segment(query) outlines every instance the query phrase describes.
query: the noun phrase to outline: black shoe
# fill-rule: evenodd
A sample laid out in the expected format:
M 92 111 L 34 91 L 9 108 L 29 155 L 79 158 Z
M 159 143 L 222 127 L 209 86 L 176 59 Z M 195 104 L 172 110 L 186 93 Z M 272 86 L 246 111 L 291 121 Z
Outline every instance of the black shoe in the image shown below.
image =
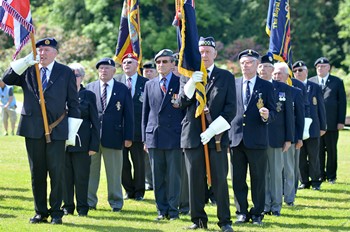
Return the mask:
M 120 212 L 121 210 L 121 208 L 112 208 L 112 212 Z
M 276 211 L 273 211 L 272 214 L 273 216 L 277 216 L 277 217 L 281 216 L 280 212 Z
M 270 211 L 263 211 L 263 214 L 266 215 L 271 215 L 273 213 Z
M 314 190 L 319 191 L 321 189 L 320 186 L 315 186 L 311 188 Z
M 135 200 L 138 201 L 142 201 L 143 199 L 143 197 L 141 196 L 135 197 Z
M 300 184 L 298 188 L 299 189 L 309 189 L 310 187 L 310 185 L 308 184 Z
M 69 211 L 65 208 L 63 208 L 64 215 L 73 215 L 73 212 L 71 211 Z
M 237 220 L 235 222 L 236 224 L 240 224 L 244 223 L 249 222 L 249 217 L 247 215 L 243 214 L 238 214 L 237 216 Z
M 225 225 L 221 227 L 221 231 L 224 232 L 234 232 L 234 231 L 231 226 L 232 225 Z
M 158 221 L 165 220 L 167 217 L 164 215 L 158 215 L 155 220 Z
M 62 224 L 62 219 L 60 218 L 52 218 L 51 223 L 52 224 Z
M 78 213 L 78 216 L 81 217 L 87 217 L 87 213 Z
M 124 200 L 133 199 L 135 198 L 129 194 L 125 194 L 124 199 Z
M 186 229 L 190 230 L 203 229 L 207 229 L 207 224 L 200 223 L 200 225 L 199 225 L 195 223 L 192 224 L 192 225 L 186 228 Z
M 263 224 L 262 221 L 262 216 L 260 216 L 252 215 L 252 224 L 257 225 L 262 225 Z
M 33 217 L 29 219 L 31 220 L 29 222 L 34 224 L 39 223 L 47 223 L 48 221 L 47 222 L 47 217 L 45 217 L 39 214 L 37 214 Z
M 328 182 L 331 184 L 335 184 L 336 183 L 336 179 L 328 179 Z
M 170 221 L 178 220 L 179 218 L 179 216 L 172 216 L 170 217 L 169 218 Z
M 292 207 L 294 206 L 294 202 L 286 202 L 286 205 Z
M 145 190 L 148 191 L 152 191 L 153 190 L 153 186 L 149 184 L 145 184 Z

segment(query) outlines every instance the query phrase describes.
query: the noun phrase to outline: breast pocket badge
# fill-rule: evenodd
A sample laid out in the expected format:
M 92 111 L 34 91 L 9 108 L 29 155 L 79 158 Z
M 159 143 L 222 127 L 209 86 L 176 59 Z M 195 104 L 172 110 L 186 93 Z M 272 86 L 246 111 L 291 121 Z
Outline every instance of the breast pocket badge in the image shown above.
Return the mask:
M 120 111 L 121 107 L 121 103 L 118 101 L 116 104 L 117 111 Z

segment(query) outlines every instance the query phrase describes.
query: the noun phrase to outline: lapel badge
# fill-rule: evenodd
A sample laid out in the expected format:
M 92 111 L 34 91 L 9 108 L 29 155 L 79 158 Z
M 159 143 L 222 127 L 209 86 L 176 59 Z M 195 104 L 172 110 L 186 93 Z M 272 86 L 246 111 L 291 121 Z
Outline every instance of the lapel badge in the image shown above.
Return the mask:
M 279 112 L 282 110 L 282 103 L 281 102 L 277 102 L 276 104 L 277 108 L 276 106 L 276 111 Z
M 279 92 L 279 101 L 286 101 L 286 99 L 285 92 Z
M 313 97 L 313 101 L 312 99 L 313 105 L 317 105 L 317 98 L 315 97 Z
M 169 95 L 171 95 L 173 90 L 172 87 L 168 92 Z
M 258 109 L 260 110 L 263 106 L 264 108 L 264 105 L 262 97 L 262 93 L 259 93 L 259 96 L 257 104 L 256 104 Z
M 140 92 L 139 101 L 142 102 L 143 102 L 144 98 L 143 97 L 143 92 Z
M 121 108 L 121 103 L 118 101 L 116 104 L 117 111 L 119 111 Z

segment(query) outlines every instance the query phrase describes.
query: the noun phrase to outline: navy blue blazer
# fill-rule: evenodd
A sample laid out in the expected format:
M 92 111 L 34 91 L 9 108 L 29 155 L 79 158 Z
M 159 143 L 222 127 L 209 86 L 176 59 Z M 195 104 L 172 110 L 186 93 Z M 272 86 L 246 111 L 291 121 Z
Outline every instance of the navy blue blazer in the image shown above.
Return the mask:
M 100 124 L 100 141 L 102 146 L 107 148 L 116 149 L 122 149 L 124 145 L 124 140 L 133 140 L 134 128 L 133 109 L 133 105 L 130 91 L 125 85 L 113 79 L 114 83 L 111 96 L 109 101 L 104 112 L 102 110 L 100 84 L 99 80 L 92 82 L 87 85 L 86 89 L 91 91 L 95 93 L 96 97 L 96 101 Z
M 344 124 L 346 115 L 346 105 L 347 107 L 345 90 L 343 80 L 330 74 L 325 84 L 325 88 L 322 90 L 326 112 L 327 126 L 327 130 L 334 131 L 338 130 L 337 128 L 337 124 Z M 315 83 L 320 84 L 318 81 L 318 77 L 316 76 L 309 79 L 309 80 Z
M 135 87 L 135 93 L 133 97 L 132 98 L 134 110 L 134 140 L 132 141 L 142 142 L 142 127 L 141 123 L 142 119 L 142 108 L 144 96 L 144 90 L 145 84 L 149 79 L 146 78 L 142 76 L 138 75 Z M 124 84 L 126 84 L 126 79 L 125 74 L 121 74 L 116 77 L 116 80 Z
M 304 127 L 305 121 L 305 115 L 304 98 L 302 92 L 302 90 L 296 87 L 290 87 L 292 90 L 294 114 L 294 121 L 293 125 L 294 127 L 294 138 L 293 143 L 297 143 L 299 141 L 297 140 L 302 140 L 303 136 Z
M 310 104 L 310 115 L 313 121 L 312 122 L 309 129 L 310 138 L 316 138 L 320 137 L 320 130 L 326 130 L 326 113 L 325 109 L 323 96 L 321 87 L 317 84 L 313 82 L 309 81 L 308 80 L 306 84 L 307 94 Z
M 311 104 L 307 96 L 307 90 L 305 86 L 302 82 L 295 78 L 292 78 L 292 86 L 300 89 L 301 90 L 302 98 L 304 103 L 304 107 L 305 117 L 310 117 L 310 104 Z
M 242 93 L 243 77 L 237 78 L 235 82 L 236 86 L 237 106 L 237 113 L 235 117 L 231 123 L 231 128 L 229 132 L 229 136 L 231 141 L 230 147 L 235 147 L 239 145 L 243 139 L 244 146 L 250 149 L 266 149 L 268 146 L 268 123 L 270 123 L 275 119 L 276 115 L 276 102 L 274 96 L 273 85 L 269 82 L 262 79 L 257 76 L 256 80 L 247 109 L 245 111 L 242 97 Z M 269 111 L 269 117 L 267 122 L 264 122 L 261 117 L 258 109 L 257 104 L 259 97 L 263 100 L 264 105 Z
M 293 136 L 293 126 L 291 122 L 294 120 L 293 109 L 293 101 L 292 97 L 291 88 L 287 84 L 276 81 L 272 82 L 274 89 L 274 95 L 276 102 L 276 111 L 277 111 L 276 115 L 275 120 L 268 124 L 269 142 L 270 147 L 275 148 L 282 148 L 286 141 L 290 141 L 290 142 L 294 141 Z
M 47 114 L 48 124 L 55 122 L 67 109 L 68 113 L 65 117 L 52 131 L 50 136 L 52 140 L 68 140 L 68 117 L 80 118 L 78 95 L 75 76 L 72 70 L 67 66 L 59 63 L 55 61 L 46 90 L 44 92 L 44 96 Z M 37 139 L 41 138 L 44 134 L 44 128 L 42 115 L 39 100 L 38 82 L 36 81 L 35 66 L 30 67 L 21 75 L 16 74 L 11 68 L 7 70 L 3 76 L 3 81 L 7 84 L 21 86 L 24 96 L 24 101 L 17 133 L 18 134 L 25 137 Z
M 78 134 L 76 138 L 76 146 L 67 146 L 67 152 L 84 152 L 93 151 L 98 152 L 99 150 L 100 139 L 99 135 L 100 127 L 96 103 L 96 97 L 94 93 L 88 90 L 86 90 L 82 85 L 79 91 L 79 107 L 81 114 L 81 118 L 83 121 L 79 129 Z
M 142 127 L 142 132 L 143 140 L 148 148 L 169 149 L 180 149 L 181 123 L 185 113 L 179 108 L 175 108 L 171 102 L 174 97 L 178 96 L 180 87 L 179 77 L 173 74 L 168 86 L 167 92 L 163 97 L 159 82 L 159 78 L 157 77 L 147 82 L 146 81 L 143 104 Z

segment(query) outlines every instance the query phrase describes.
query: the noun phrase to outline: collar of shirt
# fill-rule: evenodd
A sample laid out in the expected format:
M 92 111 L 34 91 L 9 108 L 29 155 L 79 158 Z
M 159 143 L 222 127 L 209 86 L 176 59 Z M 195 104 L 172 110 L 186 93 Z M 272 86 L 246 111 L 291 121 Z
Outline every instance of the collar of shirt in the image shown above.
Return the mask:
M 304 85 L 307 85 L 307 80 L 306 78 L 303 82 Z
M 134 75 L 130 76 L 132 85 L 132 89 L 134 89 L 136 84 L 137 78 L 137 74 L 138 76 L 137 71 Z M 129 76 L 128 77 L 125 73 L 126 83 L 127 83 Z
M 169 84 L 171 80 L 172 74 L 172 72 L 168 72 L 170 73 L 166 76 L 165 77 L 167 81 L 166 82 L 166 88 L 168 89 Z M 163 82 L 162 79 L 165 78 L 161 75 L 159 75 L 159 81 L 160 85 L 164 83 Z
M 252 85 L 249 85 L 254 87 L 255 85 L 256 80 L 257 76 L 252 77 L 254 78 L 249 79 L 249 80 L 244 77 L 243 78 L 243 83 L 246 84 L 248 80 L 249 82 L 250 80 L 250 84 Z
M 318 76 L 318 80 L 320 85 L 322 82 L 322 78 L 324 80 L 324 84 L 326 84 L 327 81 L 329 76 L 329 73 L 324 77 L 323 78 Z
M 214 68 L 214 64 L 213 64 L 208 68 L 207 69 L 208 74 L 207 72 L 208 76 L 210 76 Z M 209 71 L 209 72 L 208 73 L 208 71 Z
M 48 81 L 50 78 L 50 74 L 51 76 L 52 71 L 55 61 L 54 61 L 45 67 L 47 68 L 46 72 L 46 74 Z M 40 71 L 43 66 L 40 64 L 39 65 L 39 66 Z

